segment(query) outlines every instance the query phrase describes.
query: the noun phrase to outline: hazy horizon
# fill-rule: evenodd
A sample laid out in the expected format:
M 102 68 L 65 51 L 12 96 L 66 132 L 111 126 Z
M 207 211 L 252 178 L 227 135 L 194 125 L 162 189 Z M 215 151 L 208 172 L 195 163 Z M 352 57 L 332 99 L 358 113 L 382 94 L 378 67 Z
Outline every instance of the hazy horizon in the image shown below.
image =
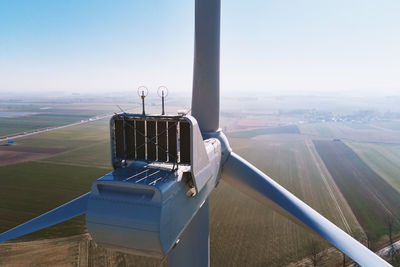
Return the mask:
M 78 93 L 103 93 L 117 91 L 131 91 L 144 84 L 153 90 L 162 84 L 177 92 L 190 92 L 192 82 L 194 1 L 179 0 L 163 1 L 119 1 L 115 2 L 99 1 L 5 1 L 0 11 L 0 92 L 41 93 L 55 92 Z M 397 33 L 400 23 L 400 2 L 385 1 L 385 5 L 380 1 L 349 1 L 322 2 L 318 1 L 296 2 L 268 1 L 254 0 L 250 6 L 240 1 L 222 2 L 221 49 L 221 95 L 228 95 L 232 92 L 264 92 L 272 95 L 287 94 L 332 93 L 366 95 L 391 95 L 400 93 L 400 37 Z

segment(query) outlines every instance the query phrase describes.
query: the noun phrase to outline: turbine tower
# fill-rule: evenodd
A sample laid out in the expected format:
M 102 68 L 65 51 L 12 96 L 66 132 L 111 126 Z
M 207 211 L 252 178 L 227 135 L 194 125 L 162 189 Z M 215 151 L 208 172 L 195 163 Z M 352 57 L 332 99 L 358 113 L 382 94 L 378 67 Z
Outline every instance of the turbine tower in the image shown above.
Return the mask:
M 362 266 L 390 266 L 389 264 L 336 226 L 251 164 L 232 151 L 226 138 L 219 127 L 219 69 L 221 0 L 195 0 L 195 46 L 192 103 L 192 116 L 174 115 L 118 114 L 112 117 L 110 121 L 112 163 L 114 167 L 114 171 L 96 180 L 93 184 L 90 192 L 57 208 L 12 229 L 0 235 L 0 243 L 51 226 L 85 213 L 88 231 L 96 242 L 102 246 L 131 253 L 161 258 L 168 257 L 169 266 L 209 266 L 209 208 L 208 197 L 221 178 L 241 191 L 310 230 L 315 232 Z

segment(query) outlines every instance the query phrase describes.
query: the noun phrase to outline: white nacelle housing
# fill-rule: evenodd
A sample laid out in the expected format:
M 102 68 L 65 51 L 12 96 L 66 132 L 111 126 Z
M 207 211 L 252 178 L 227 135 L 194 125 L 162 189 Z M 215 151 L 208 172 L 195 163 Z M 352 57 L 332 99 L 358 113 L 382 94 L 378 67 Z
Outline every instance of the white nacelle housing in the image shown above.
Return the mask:
M 169 253 L 181 234 L 215 187 L 220 177 L 221 145 L 219 140 L 212 138 L 203 141 L 197 122 L 193 117 L 144 116 L 128 114 L 114 116 L 111 120 L 112 160 L 115 170 L 93 183 L 86 216 L 87 228 L 96 242 L 102 246 L 131 253 L 156 257 L 162 257 Z M 152 128 L 155 124 L 155 139 Z M 169 133 L 172 127 L 171 133 L 164 137 L 165 132 Z M 134 125 L 128 129 L 127 125 Z

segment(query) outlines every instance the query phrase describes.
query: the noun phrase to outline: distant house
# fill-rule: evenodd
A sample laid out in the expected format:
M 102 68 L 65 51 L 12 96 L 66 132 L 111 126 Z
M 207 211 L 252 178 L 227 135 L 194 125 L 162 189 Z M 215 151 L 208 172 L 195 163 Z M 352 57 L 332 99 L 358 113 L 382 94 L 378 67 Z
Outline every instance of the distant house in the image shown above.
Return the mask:
M 342 140 L 339 139 L 333 139 L 333 141 L 338 142 Z

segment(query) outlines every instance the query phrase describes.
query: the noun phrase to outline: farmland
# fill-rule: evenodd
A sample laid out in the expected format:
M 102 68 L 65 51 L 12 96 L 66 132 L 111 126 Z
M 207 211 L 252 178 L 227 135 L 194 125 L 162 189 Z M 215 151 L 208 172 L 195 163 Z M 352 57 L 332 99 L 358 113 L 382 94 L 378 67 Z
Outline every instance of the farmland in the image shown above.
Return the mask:
M 81 148 L 77 148 L 71 151 L 60 154 L 42 159 L 41 162 L 56 163 L 67 165 L 74 165 L 91 166 L 99 168 L 111 169 L 111 163 L 110 145 L 108 140 L 103 142 L 99 142 L 85 146 Z
M 335 138 L 342 139 L 346 141 L 363 142 L 383 143 L 390 144 L 400 144 L 400 131 L 394 129 L 379 127 L 373 124 L 347 123 L 337 123 L 330 122 L 328 123 L 321 123 L 303 124 L 299 125 L 300 131 L 303 134 L 309 136 L 313 138 Z
M 107 250 L 101 247 L 97 246 L 88 234 L 84 234 L 67 237 L 10 243 L 0 244 L 0 266 L 4 267 L 25 266 L 141 266 L 156 267 L 167 266 L 167 260 L 160 264 L 160 260 L 124 254 L 114 251 Z
M 61 148 L 50 148 L 46 147 L 42 148 L 38 147 L 22 146 L 0 145 L 0 166 L 5 165 L 13 164 L 25 161 L 29 161 L 34 159 L 38 159 L 51 156 L 51 155 L 65 151 L 65 149 Z
M 350 142 L 352 143 L 347 143 L 368 165 L 392 186 L 400 192 L 400 146 L 396 145 L 374 144 L 358 143 Z
M 310 242 L 314 237 L 324 248 L 329 245 L 303 228 L 298 226 L 276 213 L 239 192 L 234 188 L 222 182 L 211 197 L 211 239 L 212 261 L 216 266 L 225 265 L 276 266 L 281 266 L 301 259 L 307 256 Z M 351 233 L 359 237 L 362 230 L 346 202 L 319 158 L 310 140 L 298 135 L 287 134 L 285 135 L 266 135 L 251 139 L 241 138 L 230 138 L 231 145 L 238 154 L 244 157 L 271 177 L 346 231 L 346 224 L 348 224 Z M 335 261 L 336 257 L 331 255 L 330 260 Z M 344 214 L 344 218 L 339 214 Z
M 44 113 L 25 117 L 11 118 L 0 118 L 0 125 L 2 126 L 0 129 L 0 136 L 4 136 L 17 133 L 39 129 L 58 126 L 69 124 L 78 121 L 91 117 L 91 115 L 72 114 L 54 114 Z
M 229 136 L 238 138 L 242 137 L 243 138 L 250 138 L 262 135 L 275 134 L 299 134 L 300 132 L 297 126 L 295 125 L 288 125 L 286 126 L 262 128 L 260 128 L 251 130 L 234 132 L 230 133 Z
M 365 125 L 349 123 L 335 123 L 291 124 L 291 118 L 286 119 L 267 115 L 273 122 L 259 121 L 262 116 L 241 117 L 238 124 L 235 117 L 221 123 L 236 132 L 228 132 L 230 143 L 235 152 L 244 157 L 290 191 L 344 230 L 358 238 L 365 238 L 364 230 L 376 232 L 378 238 L 384 236 L 386 229 L 383 221 L 379 219 L 379 203 L 369 196 L 386 194 L 382 202 L 384 207 L 397 212 L 398 193 L 390 185 L 398 188 L 398 170 L 400 148 L 395 145 L 369 144 L 360 142 L 377 142 L 384 139 L 397 143 L 396 127 L 392 125 Z M 0 152 L 0 157 L 9 158 L 12 151 L 19 160 L 5 163 L 0 168 L 0 187 L 6 189 L 0 193 L 0 214 L 8 214 L 0 217 L 0 231 L 5 230 L 89 191 L 91 182 L 111 170 L 108 119 L 17 139 L 17 144 Z M 310 245 L 313 239 L 328 255 L 323 263 L 330 266 L 341 262 L 341 255 L 325 241 L 243 194 L 222 180 L 210 197 L 211 266 L 283 266 L 288 264 L 303 263 L 310 252 Z M 101 265 L 110 263 L 121 264 L 137 263 L 143 265 L 158 266 L 160 261 L 124 255 L 99 248 L 88 239 L 83 216 L 0 246 L 0 251 L 4 250 L 14 252 L 0 254 L 0 265 L 16 263 L 27 264 L 45 263 L 50 252 L 57 253 L 59 262 L 73 265 L 83 257 L 83 261 Z M 321 145 L 311 141 L 322 137 L 359 141 L 347 143 L 361 158 L 345 149 L 343 160 L 336 160 L 335 155 L 322 156 Z M 81 109 L 71 114 L 93 114 L 94 106 Z M 38 155 L 27 155 L 24 159 L 19 153 L 33 149 Z M 56 245 L 65 248 L 63 252 L 53 249 Z M 334 169 L 342 169 L 344 173 L 336 174 Z M 373 183 L 378 178 L 387 183 Z M 360 175 L 368 178 L 360 181 Z M 99 106 L 96 112 L 103 112 Z M 330 167 L 332 161 L 336 168 Z M 340 180 L 338 176 L 348 178 Z M 353 175 L 348 169 L 354 170 Z M 87 256 L 89 249 L 92 254 Z
M 382 128 L 387 129 L 393 130 L 400 131 L 400 121 L 398 120 L 396 121 L 390 121 L 378 122 L 374 123 L 374 126 Z
M 106 173 L 110 168 L 109 162 L 108 123 L 105 119 L 97 122 L 67 128 L 24 138 L 17 142 L 20 146 L 55 147 L 67 150 L 38 160 L 1 167 L 0 171 L 7 179 L 1 178 L 1 186 L 7 188 L 7 194 L 0 195 L 0 199 L 3 204 L 1 213 L 11 214 L 0 222 L 1 229 L 5 230 L 88 191 L 92 181 Z M 211 196 L 210 206 L 211 228 L 211 264 L 215 266 L 224 265 L 259 265 L 280 266 L 303 259 L 309 253 L 308 244 L 315 238 L 324 248 L 329 245 L 321 239 L 239 192 L 222 181 Z M 350 209 L 321 162 L 309 138 L 294 134 L 278 134 L 261 135 L 251 139 L 245 136 L 231 139 L 231 144 L 236 151 L 247 158 L 280 183 L 345 230 L 359 235 L 362 231 Z M 62 237 L 85 232 L 83 217 L 75 219 L 25 237 L 22 240 Z M 336 257 L 332 256 L 329 260 L 336 261 Z M 320 179 L 323 172 L 325 181 Z M 333 200 L 337 205 L 331 205 Z
M 332 176 L 354 212 L 360 223 L 366 231 L 375 233 L 377 239 L 387 233 L 386 218 L 391 215 L 395 215 L 400 214 L 400 193 L 384 180 L 373 170 L 352 150 L 346 145 L 339 141 L 326 141 L 316 140 L 314 143 L 320 155 Z
M 30 157 L 29 162 L 8 165 L 0 167 L 0 186 L 2 190 L 0 197 L 0 214 L 7 214 L 7 216 L 0 216 L 0 233 L 75 198 L 89 191 L 92 183 L 96 179 L 111 171 L 110 161 L 108 120 L 102 120 L 91 123 L 43 133 L 18 140 L 17 145 L 6 148 L 14 150 L 20 150 L 36 148 L 36 152 L 57 150 L 57 153 L 48 154 L 43 158 Z M 95 266 L 109 262 L 122 263 L 133 262 L 150 266 L 159 266 L 160 261 L 141 257 L 131 256 L 109 251 L 96 246 L 86 235 L 84 216 L 80 216 L 71 220 L 17 239 L 10 244 L 1 244 L 0 265 L 7 266 L 38 264 L 43 264 L 47 262 L 58 263 L 62 265 L 74 265 L 78 262 L 87 262 Z M 60 246 L 59 250 L 53 246 Z
M 0 103 L 0 113 L 5 114 L 9 114 L 9 116 L 0 117 L 0 137 L 29 131 L 65 125 L 87 119 L 94 116 L 115 111 L 119 111 L 115 104 L 107 103 L 100 104 L 98 103 L 83 103 L 77 100 L 73 101 L 72 100 L 67 103 L 63 103 L 63 101 L 46 101 L 35 103 Z M 17 115 L 14 118 L 13 114 Z
M 108 134 L 107 119 L 93 123 L 71 127 L 24 138 L 18 141 L 16 146 L 6 147 L 20 153 L 29 147 L 29 151 L 46 152 L 41 158 L 31 157 L 29 162 L 14 164 L 0 167 L 1 178 L 0 187 L 6 189 L 0 194 L 1 202 L 0 214 L 9 214 L 0 218 L 0 226 L 3 231 L 83 194 L 89 191 L 92 182 L 109 171 L 111 167 L 106 162 L 109 146 L 107 142 Z M 24 239 L 65 236 L 84 232 L 84 221 L 81 217 L 23 238 Z
M 75 166 L 34 162 L 23 163 L 5 166 L 0 167 L 0 171 L 2 175 L 0 182 L 1 191 L 0 213 L 8 215 L 0 217 L 0 230 L 4 231 L 75 198 L 89 191 L 92 181 L 106 173 L 103 169 Z M 23 237 L 23 239 L 54 237 L 65 236 L 82 233 L 84 232 L 84 219 L 80 217 L 69 222 L 34 233 L 30 236 Z
M 49 132 L 45 132 L 38 135 L 31 136 L 25 137 L 17 141 L 17 144 L 22 145 L 34 146 L 41 147 L 60 147 L 65 148 L 70 150 L 75 149 L 80 149 L 93 144 L 100 142 L 104 142 L 109 140 L 109 133 L 108 122 L 107 118 L 102 120 L 98 121 L 87 124 L 80 125 Z

